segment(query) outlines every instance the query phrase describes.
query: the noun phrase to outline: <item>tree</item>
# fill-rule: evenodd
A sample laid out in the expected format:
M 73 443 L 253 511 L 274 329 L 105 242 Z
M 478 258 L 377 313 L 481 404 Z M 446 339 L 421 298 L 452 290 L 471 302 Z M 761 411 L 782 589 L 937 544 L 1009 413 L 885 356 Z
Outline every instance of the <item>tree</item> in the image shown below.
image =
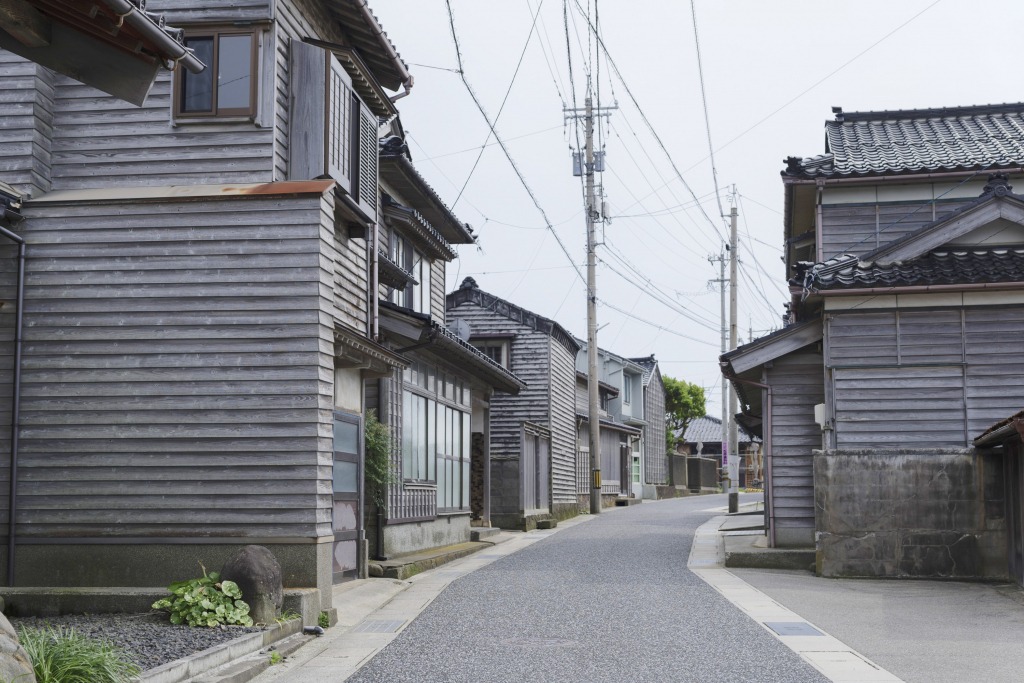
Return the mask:
M 689 423 L 695 418 L 704 416 L 706 412 L 706 403 L 704 389 L 696 384 L 666 376 L 662 376 L 665 390 L 666 430 L 666 441 L 669 452 L 674 452 L 676 444 L 680 441 Z M 681 437 L 676 437 L 677 432 Z

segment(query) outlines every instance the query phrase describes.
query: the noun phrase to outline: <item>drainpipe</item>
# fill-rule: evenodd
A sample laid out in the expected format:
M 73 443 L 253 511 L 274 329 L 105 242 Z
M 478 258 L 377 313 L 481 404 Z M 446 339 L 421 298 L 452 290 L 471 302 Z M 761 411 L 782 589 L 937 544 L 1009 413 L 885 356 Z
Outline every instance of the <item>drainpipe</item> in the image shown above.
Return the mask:
M 733 375 L 724 374 L 725 379 L 738 383 L 757 387 L 767 391 L 763 421 L 763 438 L 765 457 L 765 487 L 767 499 L 766 512 L 768 524 L 768 539 L 770 548 L 775 546 L 774 499 L 771 488 L 773 479 L 772 472 L 773 461 L 772 452 L 772 387 L 765 383 L 741 379 Z
M 8 550 L 7 577 L 7 586 L 14 586 L 16 523 L 20 416 L 20 398 L 24 291 L 26 246 L 23 238 L 0 225 L 0 234 L 18 244 L 18 270 L 14 359 L 12 395 L 10 472 Z M 12 210 L 7 210 L 5 216 L 13 219 Z M 21 216 L 16 214 L 17 220 L 21 220 Z

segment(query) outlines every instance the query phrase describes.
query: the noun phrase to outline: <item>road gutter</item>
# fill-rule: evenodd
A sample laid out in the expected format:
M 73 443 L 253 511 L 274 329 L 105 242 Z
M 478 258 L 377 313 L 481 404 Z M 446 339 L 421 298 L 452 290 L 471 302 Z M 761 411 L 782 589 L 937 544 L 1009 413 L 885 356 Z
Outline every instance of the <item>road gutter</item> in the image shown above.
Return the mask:
M 719 515 L 700 526 L 695 533 L 687 564 L 688 568 L 790 649 L 834 683 L 903 683 L 901 679 L 882 668 L 864 656 L 755 588 L 724 568 L 724 545 L 720 528 L 728 518 Z

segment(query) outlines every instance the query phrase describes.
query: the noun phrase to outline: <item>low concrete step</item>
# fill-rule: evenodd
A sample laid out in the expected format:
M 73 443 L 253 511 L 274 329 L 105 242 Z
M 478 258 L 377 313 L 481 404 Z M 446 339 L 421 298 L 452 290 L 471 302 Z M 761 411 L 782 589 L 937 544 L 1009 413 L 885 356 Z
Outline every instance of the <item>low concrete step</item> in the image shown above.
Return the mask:
M 254 678 L 274 664 L 274 653 L 280 656 L 280 662 L 289 656 L 302 646 L 316 637 L 298 633 L 282 640 L 270 646 L 250 655 L 235 661 L 219 669 L 207 673 L 191 680 L 190 683 L 246 683 Z
M 540 530 L 544 530 L 556 528 L 558 523 L 556 519 L 550 518 L 546 519 L 542 519 L 537 521 L 536 529 Z
M 371 561 L 369 569 L 370 576 L 381 576 L 394 579 L 405 580 L 425 570 L 432 569 L 483 549 L 492 547 L 493 543 L 484 541 L 476 542 L 472 541 L 433 549 L 427 551 L 391 558 L 383 561 Z
M 638 498 L 626 498 L 624 497 L 615 499 L 615 506 L 630 506 L 640 504 L 642 503 L 642 499 Z
M 495 527 L 475 527 L 471 529 L 470 536 L 470 541 L 477 542 L 490 539 L 495 536 L 501 533 L 502 529 Z

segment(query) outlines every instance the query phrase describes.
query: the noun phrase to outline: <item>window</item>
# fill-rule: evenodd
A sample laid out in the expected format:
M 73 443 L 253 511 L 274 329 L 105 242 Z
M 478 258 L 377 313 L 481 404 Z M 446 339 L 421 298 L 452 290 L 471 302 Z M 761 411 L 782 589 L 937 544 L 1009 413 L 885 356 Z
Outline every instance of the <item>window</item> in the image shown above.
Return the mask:
M 201 74 L 193 74 L 184 69 L 177 70 L 178 76 L 175 98 L 175 115 L 181 117 L 255 116 L 256 99 L 256 76 L 257 40 L 254 32 L 225 29 L 191 32 L 185 39 L 185 45 L 194 50 L 197 57 L 208 66 Z
M 390 235 L 390 247 L 389 254 L 392 261 L 397 265 L 413 275 L 416 281 L 403 288 L 393 288 L 388 301 L 420 313 L 430 314 L 430 289 L 431 263 L 429 259 L 411 245 L 409 240 L 393 229 Z
M 623 404 L 630 404 L 632 397 L 632 377 L 624 374 L 623 377 Z
M 470 504 L 470 475 L 471 415 L 469 411 L 470 391 L 465 382 L 432 366 L 416 362 L 404 371 L 402 452 L 403 480 L 415 483 L 436 483 L 437 506 L 439 510 L 452 511 L 467 510 Z
M 496 363 L 506 368 L 510 368 L 509 347 L 509 342 L 506 340 L 473 340 L 472 345 L 490 358 Z

